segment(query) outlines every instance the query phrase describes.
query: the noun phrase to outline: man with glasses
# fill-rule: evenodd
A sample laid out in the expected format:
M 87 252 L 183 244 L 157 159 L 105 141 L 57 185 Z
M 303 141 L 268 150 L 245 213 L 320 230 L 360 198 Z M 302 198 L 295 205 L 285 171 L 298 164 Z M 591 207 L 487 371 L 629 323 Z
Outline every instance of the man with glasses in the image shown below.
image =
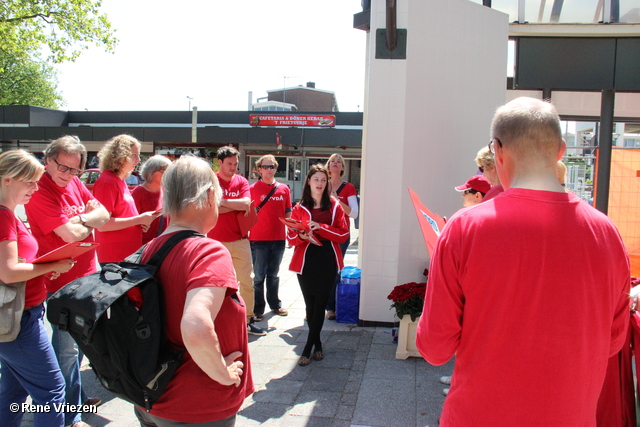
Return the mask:
M 629 316 L 630 273 L 628 256 L 617 229 L 609 219 L 560 185 L 556 176 L 557 163 L 566 150 L 556 109 L 549 103 L 530 98 L 518 98 L 498 109 L 492 122 L 490 150 L 494 152 L 497 171 L 505 190 L 500 196 L 470 209 L 462 209 L 450 219 L 439 238 L 431 262 L 424 310 L 418 326 L 416 345 L 429 364 L 441 365 L 457 355 L 450 390 L 439 421 L 442 427 L 458 425 L 579 426 L 596 425 L 596 407 L 603 384 L 609 358 L 620 350 L 625 340 Z
M 85 166 L 87 154 L 84 145 L 75 136 L 63 136 L 49 144 L 44 151 L 45 159 L 45 172 L 38 183 L 39 188 L 25 207 L 31 230 L 39 245 L 39 256 L 71 242 L 94 242 L 93 229 L 103 226 L 109 219 L 109 213 L 91 194 L 77 177 Z M 60 331 L 57 326 L 52 325 L 52 344 L 66 383 L 65 393 L 67 405 L 99 405 L 100 398 L 88 398 L 82 389 L 80 371 L 82 356 L 69 333 Z M 97 271 L 96 256 L 94 250 L 77 257 L 74 268 L 55 279 L 42 276 L 49 294 L 55 292 L 71 281 Z M 65 424 L 76 427 L 87 426 L 81 420 L 80 413 L 65 413 Z
M 277 161 L 273 155 L 264 155 L 256 163 L 261 179 L 250 186 L 251 198 L 260 208 L 258 215 L 258 221 L 251 229 L 249 234 L 254 270 L 254 283 L 255 297 L 254 314 L 257 320 L 262 320 L 267 302 L 272 312 L 281 316 L 288 316 L 288 311 L 284 309 L 278 295 L 279 289 L 279 280 L 278 273 L 285 249 L 286 232 L 285 227 L 279 218 L 290 217 L 292 208 L 289 187 L 276 181 L 275 176 L 278 166 Z M 266 303 L 265 300 L 265 280 L 266 282 Z
M 216 154 L 219 170 L 216 174 L 223 193 L 223 197 L 220 204 L 218 221 L 215 227 L 208 233 L 209 237 L 222 243 L 230 252 L 236 275 L 240 285 L 240 294 L 245 303 L 248 333 L 254 335 L 261 336 L 266 335 L 266 331 L 256 325 L 253 313 L 254 305 L 254 295 L 253 280 L 254 276 L 250 243 L 248 239 L 242 235 L 236 214 L 238 211 L 247 212 L 251 206 L 251 197 L 248 181 L 241 175 L 236 173 L 239 160 L 239 153 L 233 146 L 224 146 L 219 149 Z

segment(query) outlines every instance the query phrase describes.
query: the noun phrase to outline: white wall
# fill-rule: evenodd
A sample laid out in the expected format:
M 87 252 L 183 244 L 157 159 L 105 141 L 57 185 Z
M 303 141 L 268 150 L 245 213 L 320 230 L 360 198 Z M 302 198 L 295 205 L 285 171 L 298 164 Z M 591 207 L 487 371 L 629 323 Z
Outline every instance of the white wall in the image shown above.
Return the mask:
M 397 28 L 406 28 L 408 33 L 407 60 L 389 60 L 375 59 L 375 29 L 385 27 L 385 0 L 373 0 L 371 8 L 371 35 L 369 39 L 363 134 L 363 176 L 361 185 L 360 260 L 362 275 L 360 319 L 366 321 L 393 321 L 394 314 L 389 308 L 390 302 L 386 298 L 393 286 L 406 282 L 423 280 L 422 271 L 428 264 L 428 255 L 407 190 L 410 186 L 420 197 L 427 207 L 443 216 L 450 216 L 462 206 L 462 197 L 452 187 L 462 184 L 477 171 L 474 160 L 477 151 L 488 143 L 490 121 L 496 108 L 504 103 L 506 88 L 508 22 L 507 15 L 465 0 L 430 1 L 420 0 L 398 0 Z

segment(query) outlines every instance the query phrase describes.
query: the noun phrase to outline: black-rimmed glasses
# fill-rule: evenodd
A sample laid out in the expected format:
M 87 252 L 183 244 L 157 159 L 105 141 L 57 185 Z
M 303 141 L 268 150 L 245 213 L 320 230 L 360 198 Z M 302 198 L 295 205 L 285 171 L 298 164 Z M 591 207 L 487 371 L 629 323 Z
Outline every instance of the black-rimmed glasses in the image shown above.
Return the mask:
M 490 152 L 495 154 L 494 141 L 497 141 L 499 146 L 502 147 L 503 145 L 499 138 L 494 137 L 494 138 L 491 139 L 488 145 Z
M 79 176 L 77 175 L 80 175 L 83 171 L 83 170 L 72 168 L 65 165 L 63 165 L 57 162 L 57 160 L 53 159 L 57 166 L 57 170 L 63 173 L 67 172 L 68 170 L 71 175 Z

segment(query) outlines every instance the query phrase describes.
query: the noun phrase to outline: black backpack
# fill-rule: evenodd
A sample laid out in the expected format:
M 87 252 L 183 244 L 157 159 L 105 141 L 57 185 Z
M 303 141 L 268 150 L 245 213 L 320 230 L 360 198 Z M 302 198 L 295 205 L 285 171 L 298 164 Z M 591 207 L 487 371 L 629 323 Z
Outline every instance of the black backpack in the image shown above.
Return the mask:
M 146 264 L 140 264 L 145 245 L 122 262 L 105 264 L 99 272 L 74 280 L 52 295 L 47 302 L 47 319 L 62 331 L 68 332 L 88 359 L 93 370 L 103 386 L 117 396 L 149 411 L 154 403 L 159 399 L 180 363 L 185 350 L 171 350 L 165 340 L 165 309 L 162 287 L 153 275 L 171 249 L 181 240 L 202 235 L 194 231 L 180 231 L 168 239 Z M 138 310 L 126 292 L 137 286 L 143 297 L 142 306 Z

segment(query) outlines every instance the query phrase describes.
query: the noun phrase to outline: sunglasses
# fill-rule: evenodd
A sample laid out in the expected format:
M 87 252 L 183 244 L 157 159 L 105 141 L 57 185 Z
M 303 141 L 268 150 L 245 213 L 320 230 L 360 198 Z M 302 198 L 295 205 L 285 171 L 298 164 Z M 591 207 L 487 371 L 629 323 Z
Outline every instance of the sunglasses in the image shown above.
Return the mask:
M 260 168 L 267 169 L 271 169 L 271 170 L 276 168 L 276 166 L 274 165 L 261 165 Z
M 476 194 L 478 191 L 474 189 L 468 189 L 463 192 L 463 195 L 472 194 Z
M 499 138 L 494 137 L 490 142 L 488 145 L 490 152 L 495 154 L 495 146 L 494 142 L 497 141 L 499 146 L 502 147 L 503 145 Z
M 481 173 L 484 173 L 484 168 L 485 170 L 484 166 L 480 166 L 478 167 Z

